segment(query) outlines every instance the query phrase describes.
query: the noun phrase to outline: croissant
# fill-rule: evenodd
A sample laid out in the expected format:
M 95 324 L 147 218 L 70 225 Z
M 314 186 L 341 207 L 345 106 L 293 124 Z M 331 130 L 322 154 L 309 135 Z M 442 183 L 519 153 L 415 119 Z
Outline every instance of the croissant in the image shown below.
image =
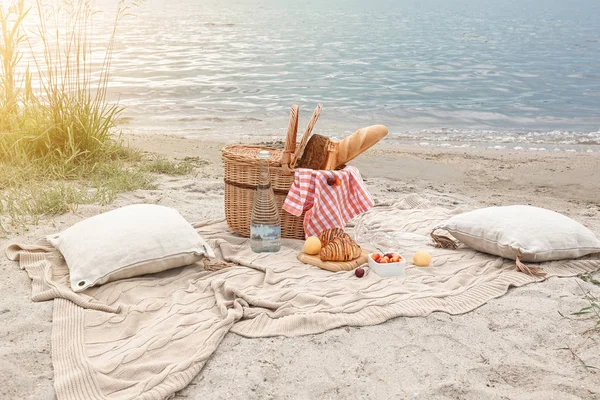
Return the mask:
M 320 250 L 320 259 L 323 261 L 349 261 L 357 258 L 361 255 L 362 251 L 359 245 L 357 244 L 349 238 L 336 237 Z
M 329 229 L 325 230 L 319 234 L 319 239 L 321 242 L 321 246 L 324 247 L 328 245 L 331 241 L 337 237 L 339 237 L 343 239 L 346 239 L 351 240 L 350 236 L 344 232 L 344 230 L 340 228 L 332 228 L 334 229 Z

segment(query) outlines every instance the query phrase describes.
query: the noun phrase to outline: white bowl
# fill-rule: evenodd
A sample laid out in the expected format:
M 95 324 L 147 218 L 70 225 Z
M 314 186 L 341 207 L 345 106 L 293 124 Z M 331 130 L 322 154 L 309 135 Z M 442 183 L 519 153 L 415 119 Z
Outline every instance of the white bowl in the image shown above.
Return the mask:
M 399 262 L 389 263 L 384 263 L 382 264 L 378 263 L 372 259 L 372 254 L 376 254 L 371 252 L 368 256 L 368 265 L 371 270 L 380 276 L 386 277 L 393 276 L 399 276 L 401 277 L 405 275 L 405 271 L 406 261 L 402 255 L 400 254 L 403 260 Z

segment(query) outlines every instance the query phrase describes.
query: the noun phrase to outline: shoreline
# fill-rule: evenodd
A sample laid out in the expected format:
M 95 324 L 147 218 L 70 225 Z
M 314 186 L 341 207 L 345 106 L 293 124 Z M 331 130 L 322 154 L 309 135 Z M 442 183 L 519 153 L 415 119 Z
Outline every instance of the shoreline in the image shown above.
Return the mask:
M 549 208 L 565 213 L 575 218 L 579 216 L 589 220 L 596 229 L 600 232 L 600 180 L 595 177 L 600 168 L 600 153 L 547 152 L 500 149 L 432 147 L 415 144 L 398 143 L 387 138 L 351 162 L 359 168 L 365 180 L 374 182 L 374 196 L 381 196 L 382 192 L 395 193 L 405 193 L 428 190 L 440 194 L 447 193 L 475 199 L 482 206 L 491 206 L 520 203 Z M 128 145 L 150 152 L 156 152 L 174 158 L 196 156 L 206 159 L 215 165 L 210 175 L 216 177 L 222 173 L 220 150 L 224 145 L 239 143 L 239 140 L 220 141 L 199 139 L 168 135 L 127 134 L 123 136 Z
M 470 129 L 439 126 L 431 128 L 410 128 L 394 129 L 388 126 L 390 131 L 385 140 L 396 144 L 430 148 L 487 149 L 513 151 L 572 152 L 600 153 L 600 129 L 577 131 L 555 129 L 551 130 L 503 129 L 489 127 L 485 129 Z M 161 131 L 162 127 L 145 127 L 121 125 L 116 129 L 126 135 L 140 135 L 155 136 L 159 130 L 161 136 L 180 137 L 192 140 L 233 142 L 238 141 L 243 143 L 266 142 L 285 140 L 285 129 L 272 127 L 287 124 L 287 119 L 267 124 L 262 121 L 258 122 L 254 121 L 245 126 L 223 127 L 224 121 L 218 125 L 198 126 L 194 128 L 166 129 Z M 328 126 L 326 122 L 318 121 L 315 133 L 340 139 L 354 132 L 349 126 L 339 126 L 335 124 Z M 366 126 L 377 123 L 377 118 L 350 126 Z M 301 120 L 297 139 L 299 140 L 304 128 Z

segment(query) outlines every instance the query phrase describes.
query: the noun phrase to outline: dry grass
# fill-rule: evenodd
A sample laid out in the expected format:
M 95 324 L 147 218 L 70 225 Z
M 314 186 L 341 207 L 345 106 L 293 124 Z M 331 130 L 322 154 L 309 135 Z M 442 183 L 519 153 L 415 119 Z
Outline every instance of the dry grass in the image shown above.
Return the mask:
M 155 154 L 147 155 L 135 150 L 122 147 L 113 157 L 98 163 L 82 165 L 74 169 L 61 165 L 36 162 L 26 164 L 0 163 L 0 227 L 5 233 L 37 223 L 41 215 L 56 215 L 76 210 L 78 205 L 95 203 L 104 205 L 113 202 L 119 193 L 128 191 L 156 189 L 152 174 L 156 173 L 177 176 L 192 174 L 199 167 L 208 163 L 198 158 L 185 158 L 181 160 L 170 160 L 163 156 Z
M 195 168 L 194 163 L 187 159 L 180 161 L 171 160 L 164 156 L 160 155 L 153 155 L 148 162 L 144 165 L 144 169 L 148 172 L 175 176 L 182 175 L 187 175 L 193 172 Z
M 113 201 L 120 192 L 142 189 L 155 189 L 151 175 L 144 171 L 141 163 L 133 163 L 119 160 L 99 163 L 84 169 L 75 170 L 68 178 L 55 179 L 57 173 L 44 164 L 20 165 L 0 165 L 0 188 L 0 212 L 4 217 L 2 228 L 6 232 L 38 223 L 40 215 L 56 215 L 76 210 L 78 205 L 95 203 L 102 204 L 107 204 Z
M 587 301 L 588 301 L 589 305 L 572 314 L 578 316 L 587 317 L 593 319 L 595 322 L 594 326 L 587 331 L 592 332 L 600 333 L 600 299 L 592 294 L 592 293 L 581 288 Z M 579 277 L 585 281 L 593 284 L 600 287 L 600 281 L 595 278 L 593 274 L 584 274 Z

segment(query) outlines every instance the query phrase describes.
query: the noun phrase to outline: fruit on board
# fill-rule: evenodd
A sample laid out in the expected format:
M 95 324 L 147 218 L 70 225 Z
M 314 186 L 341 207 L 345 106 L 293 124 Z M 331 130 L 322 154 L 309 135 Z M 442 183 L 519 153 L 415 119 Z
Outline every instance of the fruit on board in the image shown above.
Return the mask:
M 424 251 L 418 251 L 414 254 L 413 259 L 413 261 L 414 265 L 422 267 L 430 266 L 429 265 L 431 261 L 431 256 L 428 252 Z
M 384 253 L 386 254 L 378 253 L 374 253 L 370 256 L 374 261 L 381 264 L 386 263 L 394 263 L 401 262 L 404 260 L 403 259 L 399 254 L 391 252 L 393 253 Z
M 359 278 L 363 277 L 365 273 L 365 270 L 362 268 L 357 268 L 355 271 L 355 276 Z
M 314 236 L 310 236 L 305 241 L 303 250 L 305 254 L 314 255 L 319 254 L 319 253 L 321 249 L 321 242 L 318 237 Z
M 327 178 L 327 184 L 330 186 L 332 186 L 336 184 L 336 178 L 334 176 L 330 176 L 332 177 Z

